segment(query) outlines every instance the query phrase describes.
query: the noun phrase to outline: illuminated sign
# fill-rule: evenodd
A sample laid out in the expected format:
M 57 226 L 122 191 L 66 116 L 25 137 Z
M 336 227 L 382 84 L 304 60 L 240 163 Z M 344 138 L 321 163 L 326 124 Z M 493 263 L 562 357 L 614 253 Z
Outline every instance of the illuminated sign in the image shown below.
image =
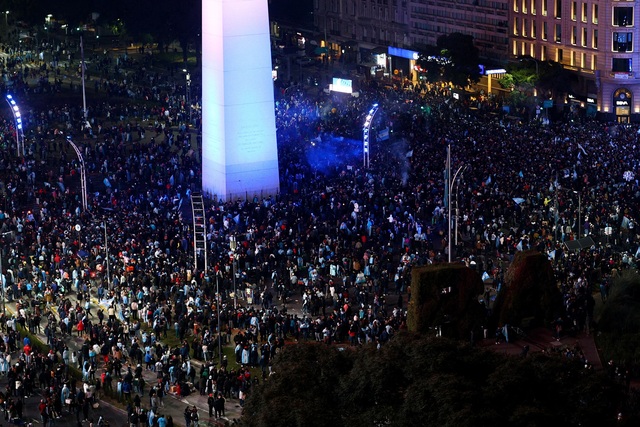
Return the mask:
M 419 53 L 415 51 L 389 46 L 388 49 L 388 54 L 393 56 L 400 57 L 412 60 L 414 60 L 418 59 L 419 55 Z
M 333 82 L 330 88 L 331 91 L 350 94 L 353 92 L 352 84 L 352 80 L 347 79 L 333 78 Z
M 587 100 L 586 98 L 587 103 L 590 103 L 594 104 L 596 103 L 596 99 L 595 98 L 587 97 Z
M 240 1 L 218 0 L 203 0 L 202 5 L 202 183 L 203 193 L 225 200 L 248 197 L 274 195 L 279 192 L 279 176 L 274 104 L 274 98 L 268 10 L 267 0 L 246 0 Z
M 627 100 L 616 100 L 615 103 L 616 106 L 629 106 L 629 101 Z

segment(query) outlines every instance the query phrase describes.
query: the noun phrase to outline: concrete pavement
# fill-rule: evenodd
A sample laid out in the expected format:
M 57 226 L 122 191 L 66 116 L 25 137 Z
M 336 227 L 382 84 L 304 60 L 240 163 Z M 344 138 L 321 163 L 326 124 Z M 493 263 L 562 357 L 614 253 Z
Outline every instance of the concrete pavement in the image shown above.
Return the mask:
M 208 406 L 207 402 L 208 396 L 202 396 L 195 390 L 190 395 L 182 397 L 169 393 L 164 399 L 164 407 L 160 407 L 159 413 L 172 417 L 175 425 L 184 426 L 183 414 L 186 406 L 196 406 L 199 412 L 201 422 L 205 422 L 212 426 L 223 425 L 241 417 L 241 408 L 237 399 L 231 398 L 226 399 L 225 410 L 225 417 L 218 419 L 208 416 Z M 101 415 L 110 422 L 110 426 L 121 426 L 128 427 L 126 410 L 126 403 L 101 395 L 101 405 L 96 409 L 91 409 L 90 418 L 96 422 Z M 143 370 L 143 377 L 146 384 L 143 395 L 141 395 L 141 406 L 146 409 L 150 408 L 148 393 L 151 386 L 157 382 L 156 373 L 149 370 Z M 71 351 L 77 351 L 81 349 L 84 339 L 76 336 L 75 331 L 72 336 L 66 336 L 65 343 Z M 30 406 L 37 407 L 41 395 L 37 395 L 26 399 L 26 407 Z M 11 315 L 17 312 L 16 301 L 6 303 L 7 315 Z M 196 373 L 200 372 L 202 365 L 200 361 L 191 358 L 191 364 Z M 46 337 L 42 332 L 46 323 L 44 320 L 40 327 L 41 333 L 35 334 L 42 343 L 46 343 Z M 75 306 L 76 300 L 76 292 L 70 292 L 65 295 Z M 103 363 L 99 362 L 96 378 L 103 372 Z M 37 422 L 39 414 L 37 411 L 29 416 Z M 96 307 L 98 303 L 96 298 L 92 296 L 92 307 Z M 71 414 L 65 414 L 63 421 L 69 416 L 76 417 Z M 127 369 L 128 365 L 123 365 L 123 374 Z M 57 317 L 57 310 L 52 306 L 52 310 Z M 6 383 L 6 379 L 0 377 L 0 386 L 2 381 Z

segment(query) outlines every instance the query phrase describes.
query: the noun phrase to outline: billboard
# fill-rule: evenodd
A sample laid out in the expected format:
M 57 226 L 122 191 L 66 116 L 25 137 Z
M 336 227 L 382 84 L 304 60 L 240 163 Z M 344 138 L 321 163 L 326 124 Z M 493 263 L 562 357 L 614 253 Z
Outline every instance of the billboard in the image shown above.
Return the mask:
M 353 87 L 352 80 L 348 79 L 334 78 L 330 90 L 336 92 L 351 94 L 353 91 Z

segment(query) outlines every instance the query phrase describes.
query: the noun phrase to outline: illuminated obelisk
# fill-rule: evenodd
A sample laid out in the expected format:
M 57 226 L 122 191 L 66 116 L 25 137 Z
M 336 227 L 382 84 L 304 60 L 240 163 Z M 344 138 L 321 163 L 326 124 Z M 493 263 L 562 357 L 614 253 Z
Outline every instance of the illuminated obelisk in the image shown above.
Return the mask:
M 279 192 L 279 179 L 269 27 L 267 0 L 202 0 L 202 117 L 203 123 L 202 146 L 202 184 L 204 193 L 225 200 L 240 198 L 265 197 Z

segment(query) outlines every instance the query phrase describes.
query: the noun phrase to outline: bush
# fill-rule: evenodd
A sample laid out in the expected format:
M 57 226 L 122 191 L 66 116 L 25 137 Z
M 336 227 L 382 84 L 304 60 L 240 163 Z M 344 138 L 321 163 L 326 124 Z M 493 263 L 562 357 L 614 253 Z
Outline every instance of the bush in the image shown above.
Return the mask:
M 505 284 L 497 296 L 494 306 L 494 312 L 500 324 L 521 325 L 523 318 L 531 318 L 530 325 L 550 324 L 563 312 L 562 295 L 556 284 L 555 277 L 550 263 L 546 255 L 535 251 L 525 251 L 517 253 L 505 276 Z
M 412 272 L 411 299 L 408 310 L 407 326 L 410 331 L 428 334 L 433 327 L 443 327 L 443 335 L 455 338 L 467 337 L 471 331 L 481 325 L 485 317 L 484 307 L 480 304 L 478 298 L 484 292 L 483 284 L 480 276 L 477 272 L 461 265 L 445 264 L 447 265 L 434 265 L 414 268 Z

